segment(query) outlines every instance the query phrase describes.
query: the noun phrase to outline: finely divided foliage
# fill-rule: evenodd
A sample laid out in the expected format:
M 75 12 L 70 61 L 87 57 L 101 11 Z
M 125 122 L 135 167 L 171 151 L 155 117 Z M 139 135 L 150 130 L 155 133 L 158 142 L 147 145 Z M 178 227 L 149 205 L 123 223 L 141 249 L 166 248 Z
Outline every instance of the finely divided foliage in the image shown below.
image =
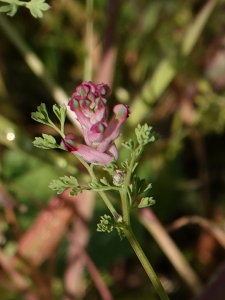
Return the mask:
M 36 18 L 42 18 L 43 16 L 43 11 L 47 11 L 50 7 L 46 2 L 45 4 L 45 0 L 32 0 L 28 2 L 21 1 L 17 0 L 0 0 L 1 1 L 7 3 L 6 5 L 2 5 L 0 8 L 0 12 L 5 12 L 10 16 L 14 16 L 16 13 L 19 7 L 19 6 L 23 6 L 29 9 L 32 16 Z
M 79 194 L 85 189 L 87 190 L 91 188 L 80 186 L 76 178 L 72 176 L 68 177 L 69 176 L 63 176 L 65 177 L 60 177 L 59 180 L 54 180 L 51 182 L 49 186 L 52 190 L 57 191 L 57 194 L 61 194 L 62 193 L 66 190 L 70 188 L 71 189 L 70 194 L 70 196 L 75 196 Z
M 39 137 L 36 137 L 34 143 L 33 141 L 34 146 L 39 147 L 37 148 L 49 149 L 60 148 L 60 145 L 57 144 L 55 138 L 50 135 L 46 134 L 42 134 L 43 138 Z

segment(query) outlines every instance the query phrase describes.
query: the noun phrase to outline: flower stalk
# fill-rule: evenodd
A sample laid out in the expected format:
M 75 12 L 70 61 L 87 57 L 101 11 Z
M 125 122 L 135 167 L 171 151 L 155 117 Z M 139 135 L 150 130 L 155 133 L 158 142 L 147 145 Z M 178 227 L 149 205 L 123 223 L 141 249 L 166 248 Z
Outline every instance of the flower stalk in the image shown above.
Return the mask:
M 146 272 L 153 285 L 159 296 L 161 300 L 170 300 L 158 277 L 155 272 L 145 254 L 142 249 L 133 232 L 130 226 L 128 229 L 124 229 L 125 236 L 126 236 L 129 242 L 136 254 L 138 258 Z

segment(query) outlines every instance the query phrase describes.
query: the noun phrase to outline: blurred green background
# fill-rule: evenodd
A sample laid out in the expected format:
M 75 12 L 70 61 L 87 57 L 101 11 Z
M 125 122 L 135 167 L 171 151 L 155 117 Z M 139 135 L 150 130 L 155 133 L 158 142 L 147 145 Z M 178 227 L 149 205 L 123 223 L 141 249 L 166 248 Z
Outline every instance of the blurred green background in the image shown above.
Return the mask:
M 151 125 L 160 138 L 143 154 L 138 174 L 153 184 L 153 188 L 147 193 L 157 201 L 152 210 L 202 283 L 203 290 L 225 259 L 224 207 L 225 203 L 225 132 L 225 1 L 180 0 L 132 0 L 128 1 L 110 0 L 65 0 L 50 1 L 51 9 L 40 19 L 33 18 L 25 8 L 20 8 L 13 18 L 0 14 L 0 143 L 1 165 L 0 228 L 1 252 L 9 259 L 15 254 L 21 237 L 33 224 L 35 220 L 54 194 L 48 187 L 50 181 L 64 175 L 80 174 L 80 167 L 74 157 L 57 151 L 34 149 L 32 140 L 43 133 L 57 135 L 43 125 L 35 123 L 29 115 L 42 103 L 46 103 L 51 116 L 52 104 L 65 102 L 83 80 L 91 80 L 95 83 L 105 82 L 113 88 L 108 102 L 111 109 L 117 103 L 128 104 L 132 112 L 122 131 L 122 139 L 129 139 L 138 123 Z M 115 232 L 110 234 L 96 232 L 96 226 L 100 216 L 108 211 L 98 198 L 89 225 L 90 235 L 86 251 L 100 272 L 114 299 L 159 299 L 136 258 L 126 241 L 120 242 Z M 78 291 L 78 296 L 73 295 L 65 296 L 65 276 L 70 245 L 69 233 L 74 231 L 70 221 L 56 248 L 46 261 L 38 266 L 40 275 L 48 272 L 52 299 L 82 299 L 93 300 L 102 299 L 86 266 L 82 276 L 82 291 Z M 140 224 L 140 220 L 134 213 L 133 222 L 138 238 L 172 300 L 181 299 L 198 299 L 196 292 L 187 285 L 164 252 L 162 245 L 150 235 L 146 228 Z M 29 295 L 20 290 L 8 277 L 3 267 L 0 274 L 0 300 L 29 299 Z M 68 119 L 65 132 L 79 134 L 78 129 Z M 35 290 L 35 280 L 28 280 L 29 276 L 23 275 L 31 291 Z M 212 300 L 222 300 L 225 296 L 223 291 Z M 127 153 L 121 149 L 120 158 L 124 159 Z M 10 224 L 9 210 L 15 220 Z

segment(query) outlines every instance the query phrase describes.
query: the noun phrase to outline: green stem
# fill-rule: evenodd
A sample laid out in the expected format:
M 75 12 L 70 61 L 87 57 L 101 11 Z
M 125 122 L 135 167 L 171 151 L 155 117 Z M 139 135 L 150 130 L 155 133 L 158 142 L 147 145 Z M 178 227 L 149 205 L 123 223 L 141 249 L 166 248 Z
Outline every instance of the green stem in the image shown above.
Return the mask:
M 117 214 L 118 216 L 118 214 L 114 207 L 111 203 L 110 201 L 104 192 L 100 192 L 100 190 L 98 193 L 101 197 L 110 211 L 114 218 Z
M 127 224 L 125 225 L 130 226 L 130 211 L 129 200 L 127 196 L 127 190 L 123 188 L 120 192 L 121 200 L 122 209 L 123 221 Z
M 123 228 L 125 235 L 140 261 L 147 274 L 156 290 L 161 300 L 169 300 L 169 298 L 156 274 L 147 258 L 143 251 L 134 234 L 130 225 L 130 200 L 128 197 L 128 191 L 131 178 L 136 159 L 135 153 L 131 153 L 131 159 L 124 184 L 124 185 L 120 192 L 122 207 L 123 220 L 125 224 L 125 228 Z
M 141 263 L 151 281 L 157 292 L 161 300 L 169 300 L 169 298 L 164 289 L 160 281 L 151 265 L 143 251 L 134 234 L 130 226 L 128 229 L 124 229 L 124 232 L 130 244 L 135 252 Z
M 97 191 L 103 200 L 113 216 L 119 215 L 118 214 L 116 210 L 104 192 L 100 191 Z M 92 181 L 97 183 L 98 182 L 92 167 L 87 164 L 81 157 L 77 156 L 76 156 L 79 161 L 83 164 L 89 173 L 92 179 Z
M 97 192 L 99 191 L 102 192 L 116 190 L 114 191 L 118 191 L 122 190 L 118 187 L 108 186 L 110 187 L 104 187 L 96 189 L 96 191 L 93 187 L 92 191 Z
M 128 196 L 128 191 L 131 178 L 132 172 L 135 162 L 136 157 L 135 156 L 133 152 L 131 155 L 131 159 L 129 167 L 127 173 L 125 181 L 123 187 L 120 192 L 122 208 L 123 219 L 124 221 L 127 225 L 128 227 L 130 224 L 130 202 Z
M 65 135 L 63 131 L 61 130 L 56 126 L 55 125 L 51 120 L 51 124 L 50 122 L 52 128 L 54 129 L 60 134 L 63 139 L 65 138 Z
M 62 138 L 65 138 L 64 130 L 65 120 L 65 118 L 62 122 L 62 120 L 60 121 L 61 125 L 61 133 L 62 133 L 64 137 Z

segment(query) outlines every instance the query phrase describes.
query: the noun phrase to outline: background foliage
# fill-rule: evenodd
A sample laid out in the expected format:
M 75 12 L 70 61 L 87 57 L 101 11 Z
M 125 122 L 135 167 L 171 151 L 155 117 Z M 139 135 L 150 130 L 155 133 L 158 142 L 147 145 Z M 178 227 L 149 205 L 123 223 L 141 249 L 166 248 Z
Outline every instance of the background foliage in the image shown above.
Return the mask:
M 106 208 L 100 201 L 81 196 L 75 201 L 65 195 L 58 199 L 48 187 L 52 180 L 65 175 L 83 176 L 78 163 L 72 156 L 52 150 L 33 149 L 32 140 L 43 133 L 56 134 L 48 128 L 34 122 L 30 116 L 40 103 L 46 103 L 49 113 L 53 104 L 65 102 L 83 80 L 108 83 L 112 88 L 110 107 L 121 102 L 129 105 L 132 113 L 123 128 L 123 139 L 129 139 L 137 123 L 149 123 L 159 135 L 159 139 L 143 154 L 138 173 L 153 185 L 146 195 L 157 200 L 152 209 L 150 219 L 145 210 L 138 215 L 133 214 L 133 222 L 139 239 L 171 299 L 212 299 L 217 300 L 224 299 L 225 290 L 218 282 L 213 288 L 213 298 L 208 298 L 212 289 L 207 284 L 212 276 L 222 280 L 225 242 L 224 221 L 225 191 L 224 187 L 225 107 L 225 17 L 225 1 L 134 0 L 130 1 L 104 0 L 87 1 L 76 0 L 72 1 L 55 0 L 49 4 L 52 8 L 44 13 L 43 19 L 35 19 L 22 6 L 13 18 L 0 14 L 0 113 L 1 192 L 0 197 L 0 263 L 2 267 L 0 275 L 0 292 L 2 300 L 25 299 L 158 299 L 133 253 L 125 241 L 120 242 L 116 233 L 97 233 L 96 228 L 100 216 L 106 212 Z M 92 267 L 94 263 L 109 290 L 109 295 L 96 282 Z M 184 275 L 175 264 L 178 254 L 185 258 Z M 177 244 L 179 254 L 172 248 L 170 257 L 167 252 L 169 236 Z M 69 204 L 89 202 L 77 215 Z M 65 126 L 67 132 L 79 135 L 79 130 L 68 121 Z M 87 226 L 82 227 L 80 215 L 84 214 Z M 125 159 L 127 152 L 121 148 L 120 158 Z M 192 283 L 189 267 L 195 276 Z M 80 259 L 73 264 L 77 254 Z M 82 245 L 80 250 L 74 246 Z M 72 271 L 72 289 L 70 273 Z

